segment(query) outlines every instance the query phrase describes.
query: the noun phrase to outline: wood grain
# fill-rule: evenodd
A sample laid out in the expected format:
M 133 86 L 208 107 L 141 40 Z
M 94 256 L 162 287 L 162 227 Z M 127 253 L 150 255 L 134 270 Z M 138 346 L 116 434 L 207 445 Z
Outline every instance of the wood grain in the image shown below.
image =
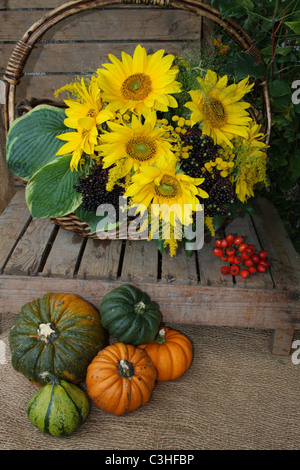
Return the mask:
M 24 190 L 21 190 L 16 192 L 16 193 L 12 200 L 0 217 L 0 272 L 4 267 L 6 262 L 11 252 L 18 240 L 21 236 L 25 228 L 30 221 L 31 217 L 26 205 L 24 194 Z
M 112 240 L 98 240 L 88 239 L 84 251 L 77 274 L 77 278 L 90 279 L 104 279 L 113 280 L 117 279 L 122 243 L 122 241 L 118 240 L 110 241 Z
M 192 13 L 176 9 L 146 9 L 142 7 L 130 9 L 129 8 L 111 8 L 95 9 L 78 13 L 59 22 L 43 35 L 43 41 L 107 41 L 111 41 L 150 40 L 200 40 L 201 23 L 198 16 Z M 18 41 L 23 34 L 37 21 L 43 17 L 43 12 L 38 10 L 18 10 L 4 11 L 0 10 L 0 20 L 1 24 L 0 41 Z
M 271 329 L 281 329 L 288 330 L 300 328 L 300 310 L 299 293 L 282 291 L 257 290 L 254 298 L 252 289 L 219 288 L 217 293 L 215 287 L 209 286 L 203 286 L 175 285 L 149 282 L 137 281 L 131 283 L 149 294 L 151 299 L 158 302 L 165 322 L 207 325 L 243 327 Z M 18 313 L 22 305 L 40 296 L 46 292 L 78 293 L 84 298 L 98 307 L 104 295 L 123 283 L 122 279 L 115 281 L 72 279 L 65 278 L 63 284 L 60 278 L 50 277 L 8 276 L 0 275 L 0 312 Z
M 153 241 L 149 242 L 146 240 L 132 241 L 127 239 L 122 268 L 121 277 L 122 281 L 127 282 L 157 282 L 158 262 L 158 252 L 155 244 Z

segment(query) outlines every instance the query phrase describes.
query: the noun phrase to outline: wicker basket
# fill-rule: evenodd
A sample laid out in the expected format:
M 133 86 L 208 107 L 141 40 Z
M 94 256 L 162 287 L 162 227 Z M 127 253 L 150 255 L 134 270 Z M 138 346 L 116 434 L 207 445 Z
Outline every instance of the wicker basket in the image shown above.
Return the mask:
M 207 4 L 197 0 L 75 0 L 64 4 L 57 8 L 52 10 L 29 28 L 16 45 L 9 60 L 4 77 L 6 84 L 6 95 L 5 118 L 6 134 L 16 117 L 15 97 L 16 87 L 19 83 L 23 75 L 23 70 L 27 60 L 36 42 L 52 27 L 63 19 L 84 11 L 115 4 L 144 4 L 163 7 L 169 6 L 191 12 L 204 17 L 222 27 L 225 33 L 230 36 L 243 51 L 254 56 L 258 63 L 263 63 L 262 57 L 256 45 L 245 31 L 241 28 L 237 22 L 230 18 L 222 19 L 220 12 L 216 9 Z M 264 143 L 269 144 L 271 128 L 271 114 L 270 103 L 266 79 L 257 80 L 257 86 L 262 88 L 263 104 L 263 109 L 261 113 L 251 106 L 250 111 L 253 119 L 262 124 L 266 135 Z M 96 234 L 91 234 L 89 226 L 73 213 L 62 217 L 50 219 L 52 222 L 64 228 L 78 233 L 85 237 L 98 238 Z M 117 238 L 123 238 L 128 225 L 119 227 L 116 234 Z

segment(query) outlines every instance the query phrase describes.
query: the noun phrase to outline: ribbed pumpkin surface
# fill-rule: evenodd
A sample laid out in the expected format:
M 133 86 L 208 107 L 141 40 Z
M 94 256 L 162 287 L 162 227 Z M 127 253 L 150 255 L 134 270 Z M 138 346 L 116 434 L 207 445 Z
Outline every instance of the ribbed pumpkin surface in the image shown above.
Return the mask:
M 151 359 L 158 373 L 157 380 L 162 381 L 173 380 L 178 378 L 184 374 L 191 364 L 193 355 L 192 350 L 192 345 L 187 337 L 175 330 L 163 326 L 159 331 L 158 335 L 153 341 L 148 344 L 140 345 L 139 348 L 144 349 Z
M 101 303 L 100 312 L 102 324 L 117 341 L 124 343 L 131 344 L 135 346 L 152 341 L 156 334 L 161 320 L 158 304 L 152 301 L 146 293 L 129 284 L 126 284 L 116 288 L 105 295 Z
M 87 371 L 86 382 L 88 394 L 91 399 L 98 407 L 107 412 L 119 415 L 132 411 L 148 402 L 154 387 L 157 373 L 149 357 L 146 352 L 129 344 L 115 343 L 100 351 L 88 367 Z
M 54 436 L 65 436 L 70 434 L 78 428 L 87 417 L 89 410 L 89 402 L 87 397 L 83 391 L 77 386 L 63 380 L 56 383 L 48 384 L 42 387 L 30 400 L 28 404 L 27 413 L 31 423 L 41 431 Z
M 88 365 L 100 349 L 104 348 L 104 330 L 101 324 L 99 312 L 90 304 L 77 295 L 69 294 L 54 294 L 50 293 L 23 306 L 14 323 L 9 338 L 13 368 L 23 374 L 32 382 L 40 385 L 47 383 L 39 375 L 44 372 L 51 372 L 60 379 L 64 379 L 76 383 L 84 379 Z

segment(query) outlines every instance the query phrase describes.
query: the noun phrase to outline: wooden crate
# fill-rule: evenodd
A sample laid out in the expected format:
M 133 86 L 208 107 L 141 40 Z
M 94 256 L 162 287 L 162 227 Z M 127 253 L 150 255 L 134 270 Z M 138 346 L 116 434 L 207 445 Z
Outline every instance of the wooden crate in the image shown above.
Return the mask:
M 203 247 L 188 258 L 181 249 L 173 259 L 167 254 L 160 256 L 153 241 L 107 240 L 96 240 L 88 239 L 54 225 L 47 219 L 32 219 L 25 203 L 24 190 L 19 190 L 0 218 L 0 311 L 18 313 L 22 305 L 49 292 L 78 293 L 99 308 L 103 296 L 118 285 L 130 283 L 147 292 L 151 298 L 159 303 L 164 322 L 270 329 L 274 330 L 271 347 L 274 354 L 289 354 L 294 330 L 300 328 L 300 277 L 299 260 L 274 207 L 265 199 L 258 200 L 255 207 L 256 213 L 254 217 L 247 216 L 236 219 L 226 229 L 226 233 L 242 234 L 259 249 L 268 249 L 271 266 L 266 273 L 253 276 L 247 280 L 237 277 L 221 275 L 219 270 L 222 262 L 213 256 L 214 239 L 207 240 Z
M 113 288 L 124 283 L 131 283 L 142 289 L 158 302 L 165 322 L 270 329 L 274 331 L 271 347 L 272 353 L 289 354 L 294 330 L 300 328 L 299 288 L 300 282 L 299 259 L 273 206 L 265 199 L 256 202 L 257 216 L 236 219 L 225 231 L 243 235 L 257 247 L 268 250 L 271 267 L 267 272 L 243 281 L 240 277 L 222 276 L 219 270 L 222 263 L 211 254 L 214 240 L 208 239 L 202 249 L 196 252 L 188 259 L 181 250 L 174 259 L 168 255 L 160 256 L 153 242 L 124 240 L 102 241 L 83 238 L 56 226 L 46 219 L 32 219 L 25 202 L 24 189 L 8 172 L 5 163 L 3 109 L 0 109 L 0 212 L 6 207 L 0 218 L 0 312 L 19 312 L 22 305 L 48 292 L 77 292 L 98 307 L 104 295 Z M 76 76 L 97 68 L 110 51 L 119 56 L 122 49 L 132 53 L 137 43 L 141 43 L 149 52 L 164 48 L 169 52 L 179 54 L 186 45 L 205 50 L 211 43 L 211 25 L 202 17 L 193 13 L 192 1 L 189 10 L 184 10 L 123 4 L 97 8 L 65 19 L 47 31 L 35 45 L 26 63 L 21 81 L 16 90 L 16 101 L 33 98 L 53 98 L 54 90 L 71 81 Z M 19 38 L 36 21 L 63 2 L 59 0 L 0 0 L 0 49 L 1 53 L 0 76 L 4 73 L 9 58 Z

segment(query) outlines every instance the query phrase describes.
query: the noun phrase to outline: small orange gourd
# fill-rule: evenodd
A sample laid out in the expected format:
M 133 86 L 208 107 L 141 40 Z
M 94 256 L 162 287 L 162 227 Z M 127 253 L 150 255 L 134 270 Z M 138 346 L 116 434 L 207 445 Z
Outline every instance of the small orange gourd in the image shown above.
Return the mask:
M 164 381 L 176 379 L 183 375 L 190 366 L 192 361 L 192 346 L 187 337 L 175 330 L 166 327 L 162 327 L 153 341 L 147 344 L 140 345 L 139 348 L 144 349 L 152 360 L 153 363 L 158 373 L 157 378 L 158 381 Z
M 157 373 L 155 368 L 151 360 L 146 351 L 131 345 L 118 342 L 110 345 L 99 352 L 88 367 L 86 378 L 87 391 L 90 398 L 100 409 L 114 414 L 119 415 L 132 411 L 148 402 L 155 384 Z

